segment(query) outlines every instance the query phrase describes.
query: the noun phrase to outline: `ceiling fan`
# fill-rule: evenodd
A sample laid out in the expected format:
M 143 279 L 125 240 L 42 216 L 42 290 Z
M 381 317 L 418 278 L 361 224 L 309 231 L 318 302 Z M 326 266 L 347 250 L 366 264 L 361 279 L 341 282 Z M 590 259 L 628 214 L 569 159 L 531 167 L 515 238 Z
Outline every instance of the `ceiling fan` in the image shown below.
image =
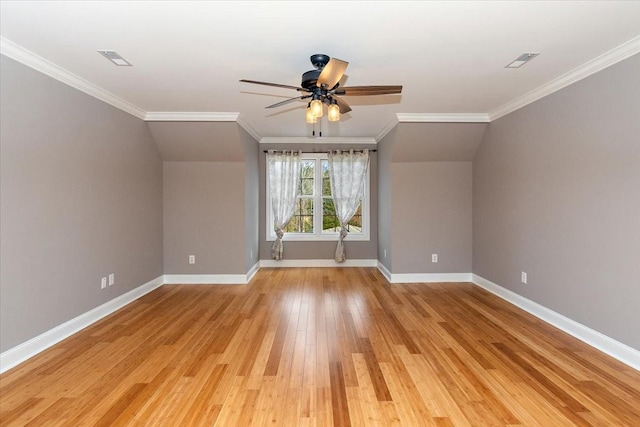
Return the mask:
M 315 123 L 323 114 L 323 104 L 328 104 L 328 117 L 330 121 L 338 121 L 341 114 L 351 111 L 351 107 L 342 99 L 337 96 L 355 96 L 400 94 L 402 90 L 402 85 L 382 86 L 362 86 L 340 87 L 340 82 L 349 63 L 323 54 L 314 54 L 309 58 L 315 69 L 302 74 L 301 87 L 251 80 L 241 79 L 240 82 L 292 89 L 305 94 L 270 105 L 264 108 L 276 108 L 294 101 L 312 98 L 307 108 L 306 117 L 307 123 Z

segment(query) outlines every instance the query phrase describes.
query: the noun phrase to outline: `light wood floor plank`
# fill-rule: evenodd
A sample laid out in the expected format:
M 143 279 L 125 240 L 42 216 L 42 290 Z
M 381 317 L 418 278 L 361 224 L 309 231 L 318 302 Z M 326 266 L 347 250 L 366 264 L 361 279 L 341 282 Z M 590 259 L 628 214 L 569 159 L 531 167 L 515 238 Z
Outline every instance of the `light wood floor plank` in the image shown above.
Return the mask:
M 0 426 L 350 426 L 566 426 L 640 426 L 640 373 L 577 340 L 470 283 L 390 285 L 375 268 L 290 268 L 260 270 L 249 285 L 165 285 L 0 376 Z

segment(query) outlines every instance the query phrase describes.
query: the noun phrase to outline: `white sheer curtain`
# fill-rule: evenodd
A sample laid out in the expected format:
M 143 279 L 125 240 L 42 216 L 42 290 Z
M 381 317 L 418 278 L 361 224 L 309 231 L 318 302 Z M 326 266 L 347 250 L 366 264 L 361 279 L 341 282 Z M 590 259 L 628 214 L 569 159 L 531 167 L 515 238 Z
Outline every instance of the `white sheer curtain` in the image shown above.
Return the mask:
M 283 228 L 289 221 L 293 215 L 295 210 L 295 204 L 298 193 L 300 174 L 300 152 L 286 151 L 280 152 L 270 151 L 267 156 L 267 163 L 271 203 L 274 221 L 274 228 L 276 235 L 276 239 L 272 247 L 272 258 L 280 261 L 283 257 L 283 245 L 282 238 L 284 234 Z
M 364 194 L 365 179 L 369 162 L 369 151 L 365 149 L 366 150 L 358 151 L 351 150 L 347 152 L 335 151 L 328 152 L 328 159 L 331 189 L 335 207 L 336 214 L 341 226 L 340 235 L 336 249 L 335 256 L 335 261 L 340 263 L 345 261 L 346 257 L 343 240 L 348 234 L 346 227 L 349 222 L 355 213 Z

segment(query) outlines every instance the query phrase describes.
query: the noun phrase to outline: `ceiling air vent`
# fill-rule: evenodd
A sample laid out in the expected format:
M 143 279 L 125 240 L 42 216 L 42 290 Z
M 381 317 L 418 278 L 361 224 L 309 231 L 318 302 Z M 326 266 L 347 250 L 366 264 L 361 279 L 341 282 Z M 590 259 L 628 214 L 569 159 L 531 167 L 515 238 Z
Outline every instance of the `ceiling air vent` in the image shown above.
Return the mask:
M 98 50 L 98 52 L 113 63 L 118 66 L 132 66 L 130 63 L 120 56 L 117 52 L 108 50 Z
M 538 53 L 524 53 L 517 58 L 505 67 L 506 68 L 518 68 L 525 64 L 540 54 Z

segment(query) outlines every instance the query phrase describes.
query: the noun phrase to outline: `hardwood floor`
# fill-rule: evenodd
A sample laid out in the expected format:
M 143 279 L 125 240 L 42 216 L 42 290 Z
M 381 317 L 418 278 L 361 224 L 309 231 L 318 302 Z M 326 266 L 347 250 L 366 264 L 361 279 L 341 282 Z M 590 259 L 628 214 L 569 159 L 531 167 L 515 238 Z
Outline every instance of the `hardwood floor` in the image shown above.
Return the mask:
M 331 425 L 477 426 L 492 425 L 587 426 L 640 425 L 640 373 L 622 364 L 473 285 L 465 283 L 392 285 L 374 268 L 262 269 L 249 285 L 165 285 L 88 328 L 0 376 L 0 424 L 26 426 L 208 425 L 229 426 L 268 425 L 286 426 Z

